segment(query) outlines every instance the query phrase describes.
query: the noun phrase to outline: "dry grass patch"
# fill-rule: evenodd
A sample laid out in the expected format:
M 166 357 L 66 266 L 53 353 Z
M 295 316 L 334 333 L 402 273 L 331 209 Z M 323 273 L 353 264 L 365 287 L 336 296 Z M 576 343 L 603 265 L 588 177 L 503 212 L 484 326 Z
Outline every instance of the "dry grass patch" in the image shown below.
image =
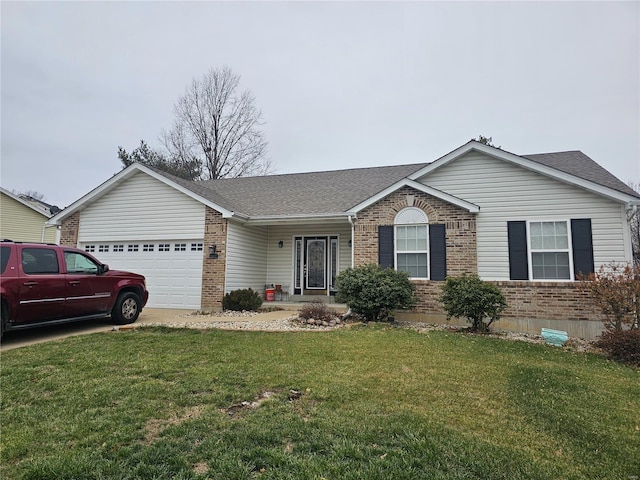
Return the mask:
M 175 415 L 171 417 L 162 419 L 154 418 L 150 418 L 146 423 L 144 427 L 144 436 L 146 445 L 151 445 L 159 438 L 161 434 L 166 428 L 179 425 L 186 421 L 195 419 L 201 416 L 204 408 L 201 404 L 188 409 L 180 415 Z

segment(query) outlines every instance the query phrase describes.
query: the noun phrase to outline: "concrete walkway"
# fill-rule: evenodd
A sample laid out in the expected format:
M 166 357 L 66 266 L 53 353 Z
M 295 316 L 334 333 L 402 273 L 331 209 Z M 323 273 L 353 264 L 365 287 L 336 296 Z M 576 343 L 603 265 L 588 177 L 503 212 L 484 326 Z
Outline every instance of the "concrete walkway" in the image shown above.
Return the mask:
M 105 319 L 77 322 L 67 324 L 46 326 L 26 330 L 12 331 L 5 333 L 0 346 L 0 352 L 29 345 L 61 339 L 76 335 L 83 335 L 100 332 L 107 332 L 114 329 L 114 325 L 109 318 Z M 202 323 L 209 323 L 213 325 L 217 322 L 228 322 L 239 321 L 248 322 L 256 320 L 268 321 L 283 319 L 292 315 L 295 308 L 262 313 L 250 317 L 244 316 L 240 313 L 236 316 L 224 316 L 198 315 L 194 310 L 149 308 L 144 308 L 135 324 L 122 326 L 118 328 L 130 328 L 143 324 L 170 324 L 175 327 L 182 323 L 186 324 L 195 322 Z

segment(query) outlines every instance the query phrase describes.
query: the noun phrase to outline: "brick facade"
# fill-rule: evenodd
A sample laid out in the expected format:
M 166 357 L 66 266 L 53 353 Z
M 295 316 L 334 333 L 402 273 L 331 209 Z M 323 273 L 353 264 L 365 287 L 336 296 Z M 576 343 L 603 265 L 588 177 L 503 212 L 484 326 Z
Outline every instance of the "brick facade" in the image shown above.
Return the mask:
M 354 266 L 378 262 L 378 225 L 393 225 L 396 214 L 406 207 L 418 207 L 427 214 L 430 224 L 446 224 L 446 256 L 448 276 L 457 276 L 466 273 L 477 273 L 476 216 L 459 207 L 408 187 L 404 187 L 359 213 L 354 223 Z M 497 326 L 519 330 L 540 331 L 540 326 L 570 330 L 575 335 L 589 338 L 597 335 L 600 325 L 600 315 L 585 293 L 576 288 L 576 283 L 558 282 L 499 281 L 494 283 L 501 289 L 506 298 L 508 306 Z M 419 298 L 416 308 L 410 312 L 399 312 L 396 318 L 435 322 L 444 322 L 447 318 L 438 299 L 441 293 L 442 281 L 414 280 Z M 466 323 L 459 319 L 455 323 Z
M 74 247 L 78 245 L 79 226 L 80 220 L 80 212 L 78 211 L 63 220 L 62 222 L 60 234 L 60 245 L 64 245 Z
M 447 266 L 448 275 L 457 275 L 477 272 L 476 222 L 475 215 L 464 209 L 409 187 L 403 187 L 375 204 L 359 212 L 354 222 L 354 266 L 372 263 L 378 263 L 378 226 L 385 225 L 393 225 L 396 214 L 406 207 L 414 207 L 423 210 L 428 217 L 429 223 L 436 224 L 444 224 L 446 228 Z
M 226 256 L 227 220 L 222 218 L 220 213 L 206 206 L 205 219 L 204 254 L 203 263 L 202 282 L 201 307 L 206 310 L 221 310 L 224 295 Z M 209 258 L 209 247 L 216 244 L 218 258 Z

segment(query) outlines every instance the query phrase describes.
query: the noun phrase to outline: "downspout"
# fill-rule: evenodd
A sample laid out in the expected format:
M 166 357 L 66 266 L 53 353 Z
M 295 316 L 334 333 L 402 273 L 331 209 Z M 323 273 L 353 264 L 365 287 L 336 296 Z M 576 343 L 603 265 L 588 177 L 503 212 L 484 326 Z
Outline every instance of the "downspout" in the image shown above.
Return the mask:
M 57 225 L 47 225 L 45 224 L 42 229 L 41 238 L 41 243 L 45 243 L 45 230 L 48 228 L 52 227 L 56 227 L 57 229 Z
M 640 236 L 639 232 L 634 232 L 632 226 L 632 222 L 638 214 L 638 208 L 640 205 L 640 201 L 634 201 L 626 203 L 625 210 L 628 226 L 629 241 L 631 260 L 632 258 L 632 265 L 636 264 L 635 260 L 634 251 L 634 241 L 640 240 L 639 238 L 634 238 L 634 233 L 639 236 Z
M 351 225 L 351 268 L 354 268 L 354 248 L 355 250 L 354 233 L 355 229 L 353 220 L 354 216 L 350 215 L 349 214 L 348 219 L 348 220 Z
M 354 268 L 354 253 L 355 247 L 354 236 L 355 228 L 353 219 L 356 215 L 349 215 L 348 220 L 351 225 L 351 268 Z M 347 312 L 340 317 L 343 321 L 347 319 L 352 316 L 352 312 L 350 307 L 351 306 L 347 305 Z

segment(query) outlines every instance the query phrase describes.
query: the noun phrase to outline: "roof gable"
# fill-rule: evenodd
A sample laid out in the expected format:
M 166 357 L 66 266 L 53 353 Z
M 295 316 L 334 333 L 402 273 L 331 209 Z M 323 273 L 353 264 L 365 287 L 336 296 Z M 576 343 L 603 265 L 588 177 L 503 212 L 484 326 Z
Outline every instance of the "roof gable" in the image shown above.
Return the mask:
M 408 177 L 413 180 L 426 178 L 432 172 L 439 169 L 472 151 L 477 151 L 498 159 L 502 160 L 555 179 L 565 183 L 577 186 L 622 203 L 626 203 L 640 199 L 640 195 L 627 186 L 590 158 L 579 151 L 553 153 L 521 156 L 472 140 L 426 166 Z
M 48 223 L 52 224 L 56 223 L 96 201 L 115 188 L 120 184 L 135 175 L 140 174 L 146 174 L 166 184 L 192 198 L 210 207 L 228 217 L 232 216 L 233 212 L 215 202 L 208 198 L 202 196 L 197 192 L 197 188 L 190 184 L 195 183 L 187 181 L 166 173 L 155 170 L 139 163 L 133 163 L 87 194 L 51 218 Z
M 477 205 L 467 201 L 415 181 L 407 179 L 403 179 L 374 196 L 355 206 L 350 210 L 355 213 L 356 213 L 379 201 L 388 195 L 401 188 L 407 186 L 440 199 L 464 209 L 472 213 L 478 213 L 481 208 Z
M 50 218 L 52 215 L 50 211 L 46 211 L 43 202 L 38 202 L 42 207 L 42 209 L 26 200 L 1 187 L 0 188 L 0 192 L 5 195 L 26 207 L 40 214 L 46 218 Z

